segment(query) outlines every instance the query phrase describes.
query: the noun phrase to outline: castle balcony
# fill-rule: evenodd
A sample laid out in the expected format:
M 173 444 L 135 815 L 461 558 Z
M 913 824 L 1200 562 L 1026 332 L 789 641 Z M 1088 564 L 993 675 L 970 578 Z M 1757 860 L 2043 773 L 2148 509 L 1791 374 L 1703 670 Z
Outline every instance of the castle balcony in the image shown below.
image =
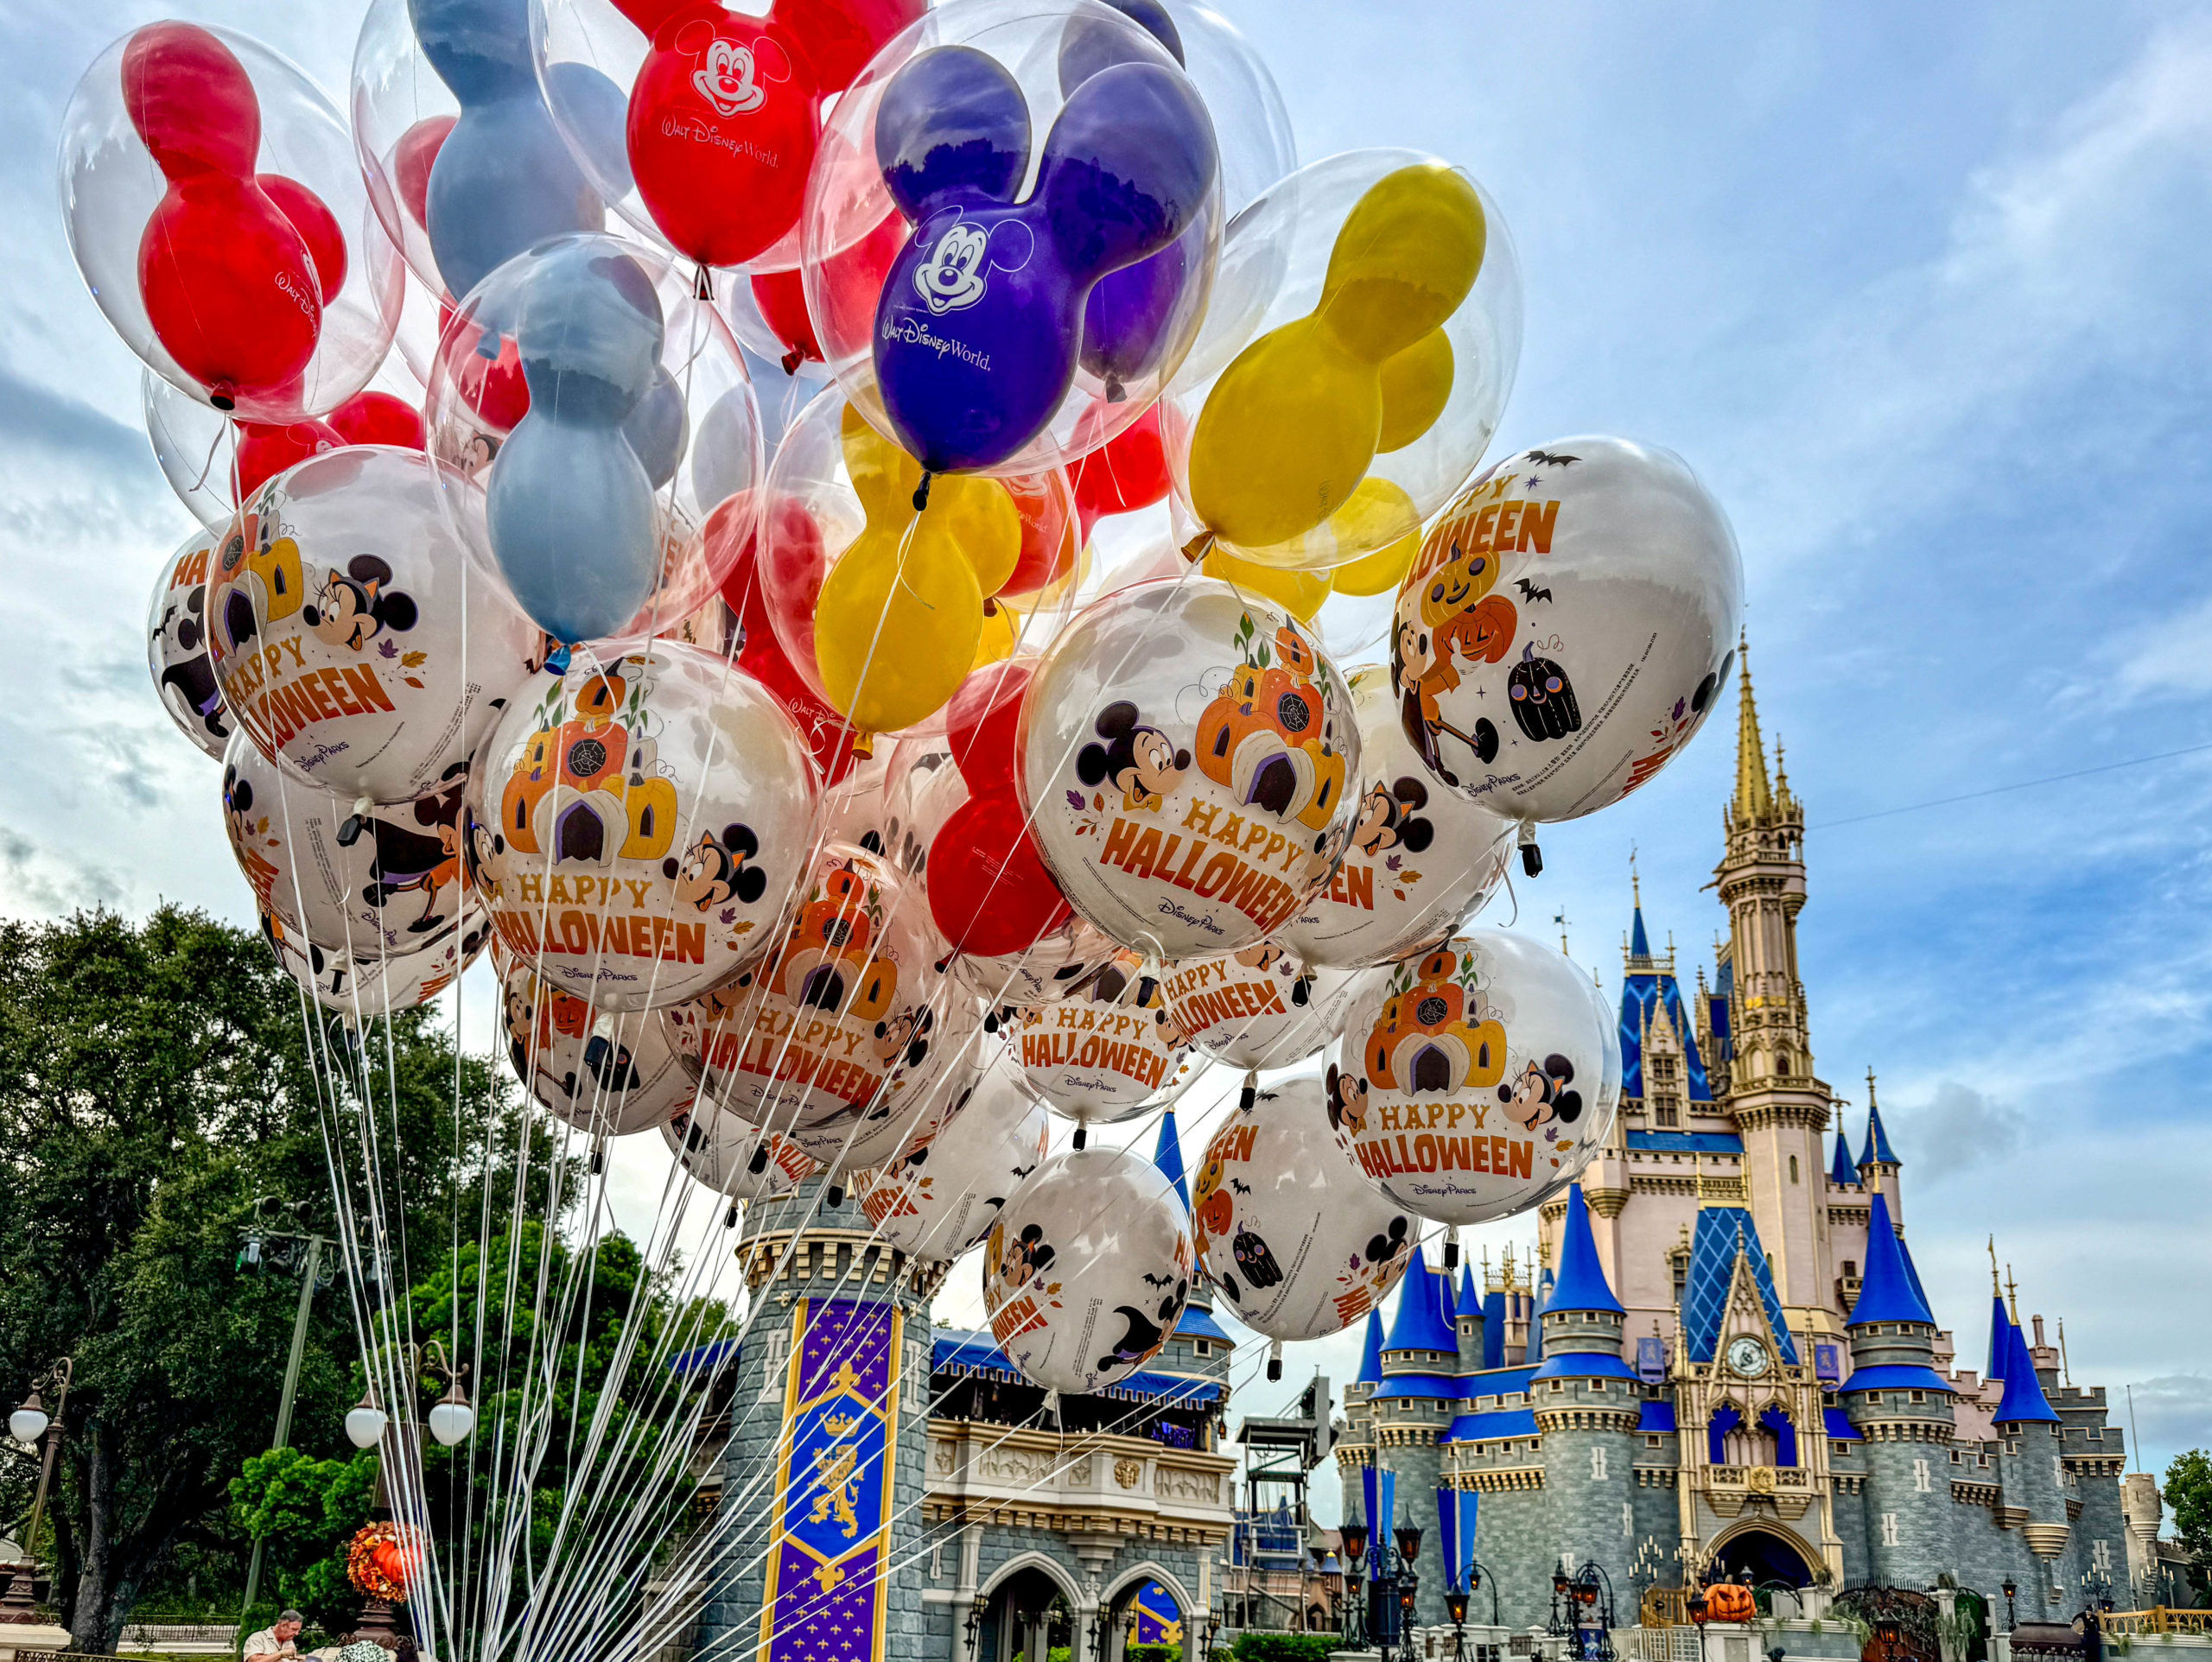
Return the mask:
M 1801 1467 L 1724 1465 L 1701 1467 L 1702 1488 L 1714 1513 L 1720 1517 L 1734 1518 L 1755 1498 L 1770 1501 L 1782 1518 L 1793 1521 L 1803 1515 L 1817 1495 L 1817 1487 L 1810 1472 Z
M 1092 1432 L 1061 1433 L 961 1420 L 931 1419 L 924 1512 L 934 1520 L 987 1521 L 1093 1534 L 1118 1534 L 1209 1545 L 1226 1538 L 1235 1524 L 1235 1456 L 1167 1447 L 1152 1439 Z

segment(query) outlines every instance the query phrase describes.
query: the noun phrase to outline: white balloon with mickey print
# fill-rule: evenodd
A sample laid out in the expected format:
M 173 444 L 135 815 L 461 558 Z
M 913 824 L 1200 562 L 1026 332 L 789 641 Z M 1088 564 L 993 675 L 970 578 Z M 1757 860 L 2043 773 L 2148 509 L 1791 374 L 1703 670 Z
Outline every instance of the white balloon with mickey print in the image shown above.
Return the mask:
M 819 1172 L 820 1165 L 787 1139 L 761 1130 L 731 1112 L 696 1101 L 660 1122 L 661 1137 L 689 1177 L 711 1191 L 738 1203 L 782 1197 Z
M 149 606 L 147 627 L 149 669 L 162 706 L 181 732 L 206 753 L 220 761 L 235 727 L 224 705 L 208 648 L 206 610 L 207 580 L 217 539 L 214 532 L 200 530 L 188 536 L 159 571 Z
M 490 923 L 481 910 L 471 904 L 455 927 L 406 953 L 357 956 L 343 950 L 327 951 L 265 910 L 259 912 L 260 928 L 283 970 L 326 1010 L 356 1022 L 416 1007 L 442 993 L 480 954 L 491 937 Z
M 677 1055 L 664 1024 L 654 1012 L 602 1013 L 562 987 L 549 985 L 495 942 L 493 957 L 501 984 L 503 1031 L 511 1064 L 538 1102 L 562 1121 L 591 1134 L 622 1136 L 652 1130 L 691 1104 L 696 1088 Z
M 1187 1301 L 1194 1264 L 1187 1215 L 1174 1186 L 1149 1160 L 1127 1151 L 1088 1147 L 1048 1158 L 1007 1203 L 988 1236 L 983 1265 L 983 1298 L 995 1341 L 1027 1380 L 1046 1389 L 1083 1394 L 1116 1384 L 1141 1368 L 1173 1334 Z
M 1405 735 L 1389 669 L 1369 664 L 1347 674 L 1359 731 L 1363 782 L 1355 826 L 1338 870 L 1279 936 L 1310 965 L 1347 968 L 1394 962 L 1421 955 L 1473 920 L 1503 882 L 1514 843 L 1515 827 L 1436 781 Z
M 260 749 L 293 775 L 354 802 L 406 803 L 434 788 L 455 764 L 464 764 L 539 663 L 543 638 L 501 588 L 471 561 L 445 519 L 437 477 L 422 452 L 358 445 L 327 452 L 299 463 L 266 483 L 224 530 L 208 579 L 207 626 L 214 670 L 228 709 Z
M 1394 620 L 1392 669 L 1405 732 L 1433 778 L 1516 824 L 1569 820 L 1599 810 L 1648 782 L 1697 732 L 1726 680 L 1739 628 L 1743 579 L 1737 544 L 1726 514 L 1685 462 L 1669 450 L 1611 437 L 1578 437 L 1522 452 L 1484 472 L 1432 525 L 1399 591 Z
M 855 1198 L 872 1225 L 893 1246 L 919 1259 L 954 1259 L 985 1237 L 1006 1202 L 1045 1158 L 1051 1118 L 1015 1079 L 1011 1066 L 1002 1062 L 987 1070 L 958 1107 L 877 1169 L 857 1172 L 852 1183 Z
M 1305 1341 L 1338 1332 L 1376 1306 L 1405 1272 L 1417 1226 L 1413 1215 L 1365 1181 L 1345 1135 L 1331 1123 L 1327 1091 L 1319 1073 L 1306 1072 L 1278 1081 L 1239 1106 L 1208 1143 L 1192 1193 L 1195 1246 L 1200 1266 L 1244 1324 L 1277 1342 Z
M 467 903 L 459 839 L 466 767 L 460 763 L 441 789 L 410 804 L 364 808 L 282 772 L 241 733 L 234 736 L 225 757 L 223 794 L 226 830 L 235 857 L 260 906 L 327 954 L 342 954 L 363 961 L 412 954 L 454 929 Z
M 1434 1222 L 1467 1226 L 1522 1213 L 1566 1186 L 1587 1164 L 1610 1132 L 1620 1090 L 1620 1056 L 1611 1015 L 1587 974 L 1548 945 L 1501 930 L 1481 929 L 1454 936 L 1420 959 L 1382 971 L 1351 1009 L 1325 1076 L 1330 1120 L 1346 1135 L 1362 1171 L 1389 1200 Z
M 1362 984 L 1357 972 L 1312 967 L 1280 942 L 1269 941 L 1230 954 L 1183 961 L 1163 967 L 1161 981 L 1170 1016 L 1201 1055 L 1241 1069 L 1276 1069 L 1292 1066 L 1322 1050 L 1338 1031 L 1342 1013 Z

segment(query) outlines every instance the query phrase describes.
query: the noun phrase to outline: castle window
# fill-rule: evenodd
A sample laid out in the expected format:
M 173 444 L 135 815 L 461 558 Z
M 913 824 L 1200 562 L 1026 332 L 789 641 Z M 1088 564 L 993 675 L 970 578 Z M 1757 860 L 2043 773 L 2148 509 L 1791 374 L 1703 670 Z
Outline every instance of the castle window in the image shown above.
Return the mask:
M 2087 1430 L 2086 1433 L 2087 1440 L 2101 1442 L 2103 1434 L 2101 1428 L 2091 1427 Z
M 1793 1154 L 1789 1159 L 1789 1178 L 1793 1184 L 1800 1182 L 1798 1157 Z
M 1605 1380 L 1599 1379 L 1591 1381 L 1591 1387 L 1593 1392 L 1603 1393 L 1607 1388 Z
M 1550 1389 L 1554 1395 L 1563 1392 L 1565 1386 L 1565 1382 L 1561 1380 L 1554 1380 L 1550 1382 Z
M 1649 1449 L 1656 1449 L 1661 1448 L 1661 1437 L 1657 1435 L 1646 1435 L 1646 1446 Z
M 1193 1341 L 1192 1347 L 1193 1354 L 1198 1357 L 1210 1357 L 1212 1352 L 1212 1345 L 1210 1340 L 1200 1339 Z
M 1857 1280 L 1859 1274 L 1856 1260 L 1844 1259 L 1842 1268 L 1843 1276 L 1847 1280 Z
M 1916 1404 L 1925 1403 L 1925 1392 L 1922 1390 L 1914 1390 L 1910 1392 L 1910 1401 Z
M 1655 1118 L 1656 1125 L 1662 1128 L 1673 1128 L 1679 1125 L 1678 1111 L 1672 1103 L 1662 1103 L 1656 1107 Z M 1681 1164 L 1678 1158 L 1675 1164 Z

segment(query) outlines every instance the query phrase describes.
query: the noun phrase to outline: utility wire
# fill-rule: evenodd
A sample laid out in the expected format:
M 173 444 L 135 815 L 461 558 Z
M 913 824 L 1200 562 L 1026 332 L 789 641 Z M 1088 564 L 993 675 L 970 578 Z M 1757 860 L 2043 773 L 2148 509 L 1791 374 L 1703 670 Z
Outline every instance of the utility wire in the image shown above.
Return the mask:
M 2170 751 L 1928 801 L 1882 809 L 1843 818 L 1820 821 L 1807 829 L 1830 829 L 2062 782 L 2142 765 L 2212 750 L 2212 741 Z

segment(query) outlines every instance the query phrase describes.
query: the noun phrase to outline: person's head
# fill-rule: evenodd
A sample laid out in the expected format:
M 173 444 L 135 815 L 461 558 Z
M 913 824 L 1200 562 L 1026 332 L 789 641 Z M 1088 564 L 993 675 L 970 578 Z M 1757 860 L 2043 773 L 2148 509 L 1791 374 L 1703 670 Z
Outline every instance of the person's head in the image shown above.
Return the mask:
M 299 1611 L 288 1608 L 282 1612 L 274 1625 L 273 1631 L 279 1642 L 293 1640 L 304 1627 L 304 1618 Z

